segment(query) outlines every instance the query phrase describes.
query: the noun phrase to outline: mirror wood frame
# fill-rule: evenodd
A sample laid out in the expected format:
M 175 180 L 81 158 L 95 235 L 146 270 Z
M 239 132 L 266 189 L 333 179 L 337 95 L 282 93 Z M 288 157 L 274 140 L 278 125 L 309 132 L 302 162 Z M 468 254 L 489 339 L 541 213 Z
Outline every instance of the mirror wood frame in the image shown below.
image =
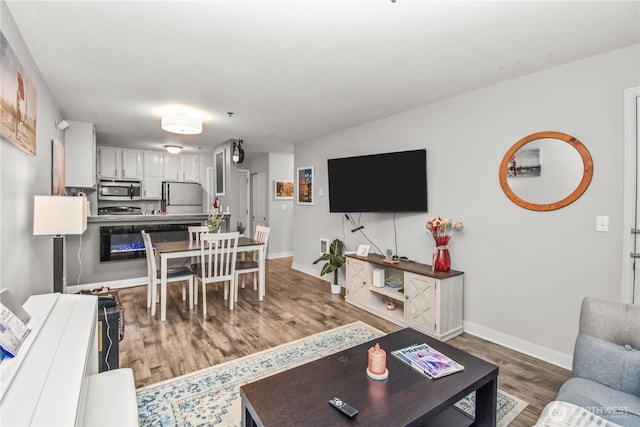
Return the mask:
M 559 209 L 572 203 L 580 197 L 587 189 L 591 181 L 593 174 L 593 163 L 590 154 L 585 146 L 576 138 L 564 133 L 553 131 L 546 131 L 532 134 L 525 137 L 514 144 L 506 153 L 500 165 L 499 176 L 501 186 L 504 192 L 509 199 L 516 204 L 524 208 L 536 211 L 549 211 Z M 582 160 L 583 166 L 583 175 L 581 180 L 576 189 L 566 197 L 556 202 L 545 204 L 538 204 L 529 202 L 517 196 L 513 190 L 509 187 L 506 174 L 508 162 L 517 151 L 529 142 L 546 138 L 560 140 L 570 145 L 577 150 Z

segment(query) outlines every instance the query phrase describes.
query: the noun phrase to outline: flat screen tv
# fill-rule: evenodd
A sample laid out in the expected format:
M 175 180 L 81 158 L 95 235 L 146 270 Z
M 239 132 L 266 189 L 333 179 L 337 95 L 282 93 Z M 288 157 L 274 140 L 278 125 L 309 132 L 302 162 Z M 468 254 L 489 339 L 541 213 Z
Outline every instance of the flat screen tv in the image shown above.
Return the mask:
M 330 212 L 427 212 L 427 186 L 426 149 L 415 150 L 333 159 L 328 159 L 328 173 Z

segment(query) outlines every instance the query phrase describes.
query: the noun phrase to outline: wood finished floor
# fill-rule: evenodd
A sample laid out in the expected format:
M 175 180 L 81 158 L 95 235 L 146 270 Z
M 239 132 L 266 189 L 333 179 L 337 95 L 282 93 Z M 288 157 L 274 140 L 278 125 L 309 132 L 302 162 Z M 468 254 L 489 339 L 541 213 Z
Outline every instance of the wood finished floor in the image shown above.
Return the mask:
M 154 319 L 146 307 L 146 287 L 142 286 L 118 290 L 118 295 L 125 309 L 125 338 L 120 343 L 120 367 L 132 367 L 137 387 L 151 384 L 201 369 L 359 320 L 386 332 L 393 332 L 401 328 L 344 302 L 344 297 L 330 294 L 328 283 L 291 269 L 291 258 L 267 260 L 266 278 L 267 294 L 264 301 L 259 302 L 251 284 L 240 290 L 238 305 L 231 313 L 223 302 L 222 287 L 216 291 L 210 286 L 207 292 L 208 316 L 203 322 L 201 305 L 191 310 L 181 299 L 181 286 L 174 284 L 169 286 L 166 322 L 159 322 L 159 312 Z M 532 426 L 545 405 L 554 399 L 560 387 L 570 376 L 569 371 L 465 333 L 447 342 L 499 366 L 499 388 L 529 402 L 527 409 L 517 417 L 511 426 Z

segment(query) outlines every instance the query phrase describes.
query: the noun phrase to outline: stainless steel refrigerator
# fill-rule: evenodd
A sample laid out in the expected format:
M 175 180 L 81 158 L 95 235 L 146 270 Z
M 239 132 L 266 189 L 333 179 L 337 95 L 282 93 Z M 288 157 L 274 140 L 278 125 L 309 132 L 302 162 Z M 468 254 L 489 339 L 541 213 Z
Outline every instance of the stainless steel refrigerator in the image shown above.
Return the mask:
M 202 213 L 202 192 L 201 185 L 197 183 L 167 182 L 162 182 L 162 200 L 161 207 L 169 214 L 177 214 Z

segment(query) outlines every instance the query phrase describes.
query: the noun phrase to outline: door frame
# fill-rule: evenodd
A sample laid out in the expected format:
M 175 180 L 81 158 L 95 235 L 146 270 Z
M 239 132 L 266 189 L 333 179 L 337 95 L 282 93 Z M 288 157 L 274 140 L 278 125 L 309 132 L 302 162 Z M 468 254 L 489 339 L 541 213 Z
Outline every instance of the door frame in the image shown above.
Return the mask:
M 246 201 L 247 210 L 246 215 L 243 219 L 245 226 L 245 230 L 244 234 L 246 237 L 253 238 L 250 227 L 251 211 L 251 189 L 250 174 L 250 170 L 240 169 L 236 169 L 236 173 L 242 173 L 246 178 L 246 188 L 247 186 L 246 196 L 247 200 Z M 242 217 L 242 215 L 238 215 L 238 217 Z
M 637 130 L 639 126 L 636 108 L 636 99 L 640 97 L 640 87 L 625 89 L 624 94 L 624 172 L 623 195 L 622 260 L 623 268 L 621 296 L 622 302 L 640 304 L 638 300 L 634 300 L 634 295 L 639 295 L 639 290 L 634 289 L 635 285 L 635 274 L 634 265 L 635 259 L 630 256 L 631 253 L 640 251 L 636 246 L 635 236 L 631 232 L 631 228 L 639 228 L 640 224 L 636 224 L 636 208 L 639 188 L 637 188 L 639 159 L 637 149 L 638 139 Z

